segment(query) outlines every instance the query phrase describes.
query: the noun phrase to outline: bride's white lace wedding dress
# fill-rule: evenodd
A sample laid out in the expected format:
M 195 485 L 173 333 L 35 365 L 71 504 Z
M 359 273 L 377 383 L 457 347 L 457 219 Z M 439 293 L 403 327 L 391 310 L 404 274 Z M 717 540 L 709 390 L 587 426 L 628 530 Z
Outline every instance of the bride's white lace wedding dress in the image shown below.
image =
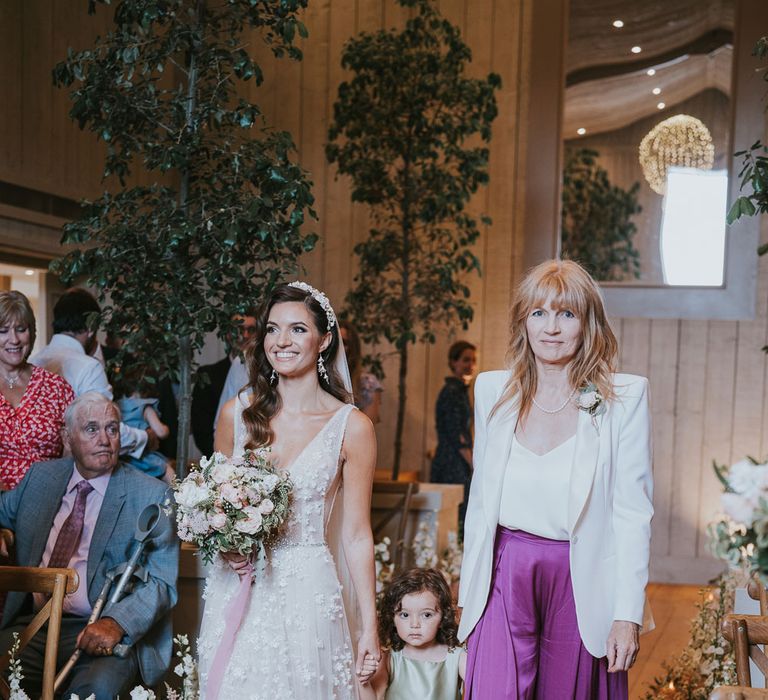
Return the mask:
M 329 517 L 341 478 L 340 451 L 348 416 L 354 407 L 346 404 L 337 411 L 288 468 L 293 487 L 291 513 L 276 543 L 267 550 L 266 570 L 257 573 L 250 592 L 249 601 L 219 693 L 219 699 L 282 700 L 356 700 L 358 696 L 354 673 L 353 648 L 336 565 L 326 538 Z M 208 673 L 223 631 L 226 607 L 238 589 L 238 576 L 218 558 L 208 577 L 204 594 L 205 607 L 198 645 L 201 695 L 204 699 Z M 235 417 L 235 455 L 242 454 L 246 436 L 241 415 L 243 407 L 239 401 Z

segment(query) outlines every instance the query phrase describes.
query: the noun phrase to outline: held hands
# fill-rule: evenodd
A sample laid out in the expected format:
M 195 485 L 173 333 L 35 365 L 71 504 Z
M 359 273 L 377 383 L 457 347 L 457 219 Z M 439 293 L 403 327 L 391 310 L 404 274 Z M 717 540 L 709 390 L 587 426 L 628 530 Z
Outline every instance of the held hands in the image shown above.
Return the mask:
M 639 648 L 639 625 L 630 621 L 615 620 L 612 625 L 607 642 L 607 652 L 608 672 L 628 671 L 635 662 Z
M 113 619 L 108 617 L 104 617 L 93 623 L 86 626 L 79 634 L 76 641 L 76 646 L 91 656 L 104 656 L 111 655 L 113 647 L 123 638 L 125 632 L 121 626 Z
M 356 668 L 356 673 L 359 681 L 364 685 L 368 682 L 375 673 L 378 668 L 381 658 L 381 654 L 378 639 L 375 633 L 363 633 L 359 641 Z

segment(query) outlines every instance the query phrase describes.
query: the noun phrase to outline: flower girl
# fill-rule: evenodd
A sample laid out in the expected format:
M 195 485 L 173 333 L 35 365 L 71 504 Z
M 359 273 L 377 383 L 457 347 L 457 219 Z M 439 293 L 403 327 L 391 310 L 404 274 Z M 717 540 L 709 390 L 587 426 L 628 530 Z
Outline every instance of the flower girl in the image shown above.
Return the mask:
M 414 568 L 395 578 L 383 592 L 379 609 L 379 632 L 382 646 L 389 650 L 369 684 L 361 687 L 361 699 L 366 700 L 412 700 L 416 698 L 427 700 L 458 700 L 461 696 L 460 688 L 466 665 L 466 652 L 457 646 L 456 612 L 446 580 L 440 572 L 434 569 L 422 569 Z

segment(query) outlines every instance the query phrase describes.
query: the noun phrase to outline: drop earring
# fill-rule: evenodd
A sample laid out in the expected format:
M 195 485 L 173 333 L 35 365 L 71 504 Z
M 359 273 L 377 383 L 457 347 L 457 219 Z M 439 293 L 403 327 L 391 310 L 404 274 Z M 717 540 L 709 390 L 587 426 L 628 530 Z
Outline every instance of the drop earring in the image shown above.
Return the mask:
M 326 370 L 322 356 L 320 354 L 317 361 L 318 372 L 320 376 L 324 379 L 326 383 L 329 383 L 329 378 L 327 370 Z
M 278 375 L 276 371 L 276 370 L 273 369 L 270 376 L 270 384 L 273 385 L 277 382 Z

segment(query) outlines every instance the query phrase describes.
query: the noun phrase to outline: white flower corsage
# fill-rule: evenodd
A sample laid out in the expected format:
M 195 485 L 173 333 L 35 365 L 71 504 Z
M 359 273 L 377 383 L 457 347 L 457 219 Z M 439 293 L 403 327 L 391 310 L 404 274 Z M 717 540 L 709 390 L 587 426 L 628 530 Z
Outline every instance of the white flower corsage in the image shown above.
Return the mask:
M 606 408 L 605 400 L 594 383 L 590 383 L 580 389 L 576 399 L 577 407 L 581 410 L 585 411 L 591 416 L 593 424 L 597 427 L 596 417 L 605 412 Z

